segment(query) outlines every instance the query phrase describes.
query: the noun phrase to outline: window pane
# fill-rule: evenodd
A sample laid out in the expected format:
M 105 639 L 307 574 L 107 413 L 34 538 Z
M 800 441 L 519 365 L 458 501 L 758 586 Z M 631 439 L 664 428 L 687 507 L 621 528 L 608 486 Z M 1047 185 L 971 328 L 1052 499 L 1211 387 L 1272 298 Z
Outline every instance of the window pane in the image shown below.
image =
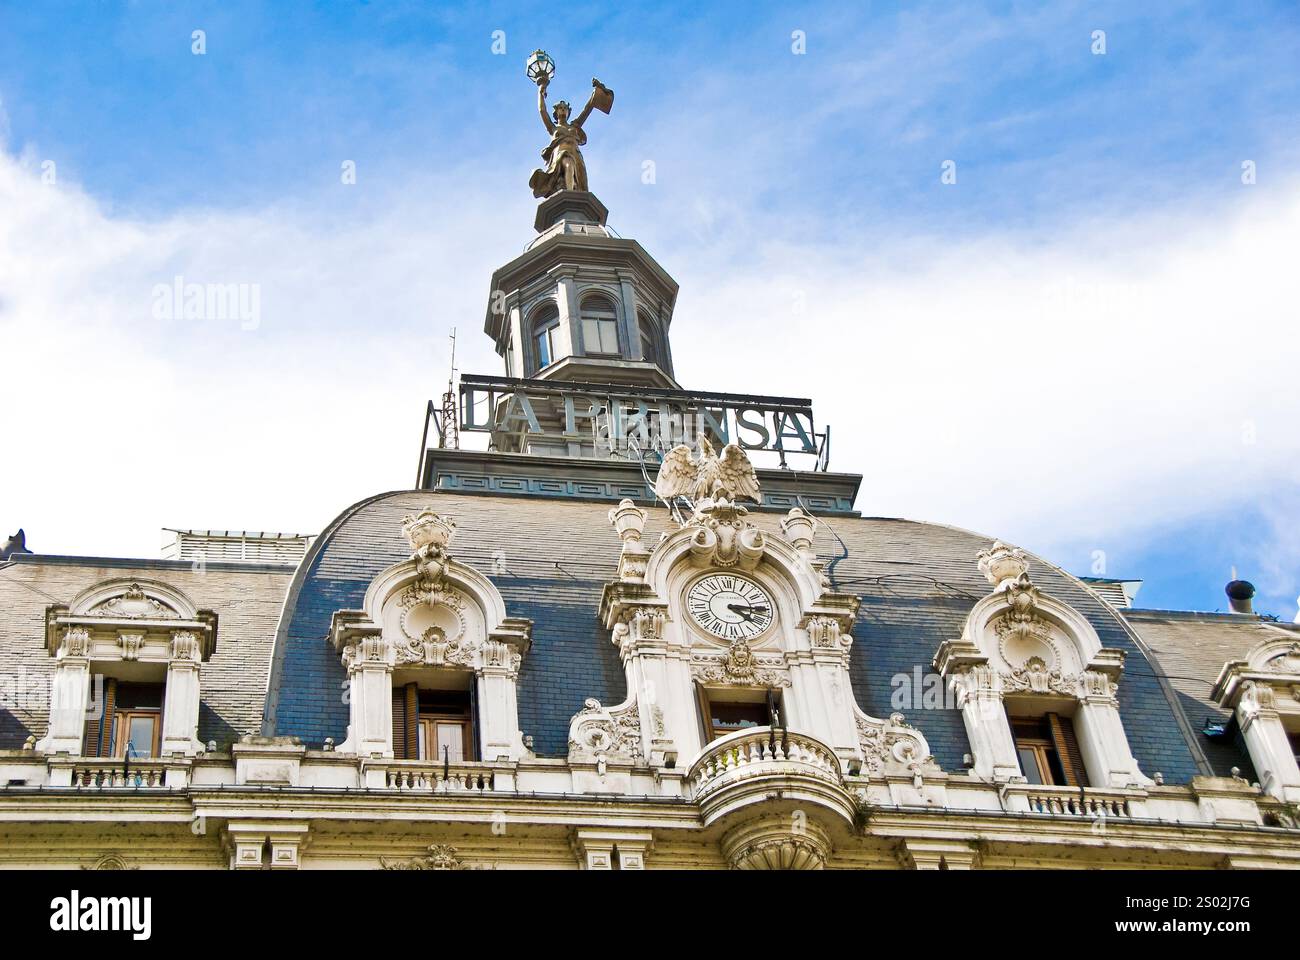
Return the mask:
M 156 718 L 148 716 L 134 715 L 129 719 L 127 752 L 130 757 L 146 757 L 152 754 Z
M 1034 749 L 1026 747 L 1019 747 L 1018 752 L 1022 772 L 1030 784 L 1041 785 L 1043 780 L 1039 767 L 1037 754 Z
M 598 324 L 600 329 L 600 349 L 602 353 L 611 354 L 617 354 L 619 350 L 617 331 L 617 321 L 611 320 L 600 320 Z
M 421 721 L 417 727 L 417 758 L 424 760 L 430 759 L 428 752 L 428 738 L 427 733 L 428 723 Z
M 437 759 L 442 759 L 445 755 L 450 761 L 457 762 L 463 760 L 464 728 L 463 724 L 459 722 L 438 721 L 437 726 Z
M 540 332 L 537 337 L 538 364 L 539 368 L 549 365 L 552 361 L 551 338 L 551 331 L 548 329 Z

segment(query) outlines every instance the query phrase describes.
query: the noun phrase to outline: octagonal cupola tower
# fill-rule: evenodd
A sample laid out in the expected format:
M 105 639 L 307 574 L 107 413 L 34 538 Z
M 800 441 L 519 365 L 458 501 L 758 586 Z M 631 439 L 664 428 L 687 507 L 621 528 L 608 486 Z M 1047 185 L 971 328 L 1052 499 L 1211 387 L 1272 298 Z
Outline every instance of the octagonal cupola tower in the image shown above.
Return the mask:
M 562 190 L 546 198 L 538 208 L 535 224 L 538 235 L 520 255 L 493 273 L 484 331 L 493 338 L 508 377 L 676 389 L 668 334 L 679 285 L 636 241 L 619 237 L 607 224 L 608 210 L 591 192 Z

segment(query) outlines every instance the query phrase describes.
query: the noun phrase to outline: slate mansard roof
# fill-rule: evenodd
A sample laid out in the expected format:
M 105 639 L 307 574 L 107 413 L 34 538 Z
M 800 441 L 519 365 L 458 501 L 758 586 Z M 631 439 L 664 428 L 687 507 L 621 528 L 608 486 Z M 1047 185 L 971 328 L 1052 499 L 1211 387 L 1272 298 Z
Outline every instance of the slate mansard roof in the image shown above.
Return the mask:
M 565 756 L 570 718 L 590 696 L 609 706 L 625 699 L 625 678 L 616 651 L 597 616 L 603 585 L 614 576 L 620 543 L 607 521 L 608 503 L 406 491 L 379 495 L 350 507 L 318 538 L 294 577 L 274 641 L 263 733 L 298 736 L 311 746 L 344 739 L 348 720 L 343 666 L 326 638 L 334 611 L 360 608 L 368 584 L 381 570 L 409 556 L 399 520 L 427 506 L 457 521 L 452 555 L 488 576 L 501 592 L 510 614 L 533 619 L 533 647 L 525 658 L 519 681 L 519 723 L 540 756 Z M 822 521 L 815 547 L 820 558 L 837 558 L 830 569 L 835 588 L 861 597 L 851 667 L 853 691 L 861 708 L 877 717 L 891 714 L 892 677 L 933 674 L 931 661 L 943 640 L 959 637 L 965 616 L 990 587 L 975 566 L 975 555 L 993 539 L 955 528 L 904 520 L 844 516 Z M 1196 739 L 1170 688 L 1120 615 L 1077 579 L 1035 557 L 1030 571 L 1037 586 L 1076 608 L 1097 631 L 1103 645 L 1121 649 L 1128 655 L 1119 693 L 1121 714 L 1135 756 L 1148 776 L 1159 770 L 1169 783 L 1183 783 L 1199 773 Z M 908 719 L 924 733 L 944 770 L 960 771 L 969 748 L 960 713 L 954 709 L 907 710 Z M 665 509 L 651 506 L 644 539 L 653 544 L 669 522 Z M 750 516 L 761 529 L 779 533 L 780 513 L 756 512 Z

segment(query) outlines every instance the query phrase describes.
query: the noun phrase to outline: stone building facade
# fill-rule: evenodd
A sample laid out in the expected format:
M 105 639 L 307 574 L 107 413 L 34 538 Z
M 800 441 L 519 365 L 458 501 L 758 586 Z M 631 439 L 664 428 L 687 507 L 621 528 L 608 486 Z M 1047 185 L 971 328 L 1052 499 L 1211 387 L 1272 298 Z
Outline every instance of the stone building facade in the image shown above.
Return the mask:
M 437 413 L 416 489 L 385 492 L 349 506 L 317 537 L 250 546 L 247 534 L 214 561 L 195 554 L 195 531 L 163 561 L 10 554 L 0 566 L 0 865 L 270 869 L 494 869 L 1168 867 L 1300 867 L 1300 630 L 1243 611 L 1220 615 L 1134 610 L 1117 583 L 1084 580 L 996 539 L 942 525 L 861 516 L 853 507 L 861 477 L 829 470 L 829 432 L 804 399 L 688 391 L 675 381 L 670 338 L 677 283 L 637 242 L 615 236 L 593 194 L 559 191 L 539 205 L 535 239 L 492 278 L 484 326 L 503 361 L 503 375 L 462 376 L 458 402 Z M 455 437 L 484 433 L 488 450 L 461 449 Z

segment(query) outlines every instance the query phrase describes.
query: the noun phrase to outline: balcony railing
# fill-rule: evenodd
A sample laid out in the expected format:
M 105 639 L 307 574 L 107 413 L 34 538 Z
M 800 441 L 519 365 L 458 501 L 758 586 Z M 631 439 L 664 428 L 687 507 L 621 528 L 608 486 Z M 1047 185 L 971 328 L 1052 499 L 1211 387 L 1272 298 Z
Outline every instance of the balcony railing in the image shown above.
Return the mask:
M 843 781 L 839 758 L 820 741 L 805 735 L 764 726 L 751 728 L 728 735 L 710 743 L 691 767 L 688 778 L 697 799 L 728 783 L 765 775 L 777 776 L 794 774 L 807 775 L 838 785 Z
M 165 764 L 143 761 L 134 761 L 127 763 L 120 759 L 79 763 L 72 768 L 72 788 L 84 790 L 115 789 L 167 789 Z
M 386 765 L 386 786 L 390 789 L 409 792 L 440 793 L 486 793 L 496 790 L 494 770 L 490 765 L 464 762 L 444 765 L 441 761 L 394 761 Z
M 1025 792 L 1030 812 L 1057 816 L 1093 819 L 1114 818 L 1128 818 L 1132 816 L 1129 805 L 1129 798 L 1124 792 L 1087 788 L 1038 785 L 1029 787 Z

